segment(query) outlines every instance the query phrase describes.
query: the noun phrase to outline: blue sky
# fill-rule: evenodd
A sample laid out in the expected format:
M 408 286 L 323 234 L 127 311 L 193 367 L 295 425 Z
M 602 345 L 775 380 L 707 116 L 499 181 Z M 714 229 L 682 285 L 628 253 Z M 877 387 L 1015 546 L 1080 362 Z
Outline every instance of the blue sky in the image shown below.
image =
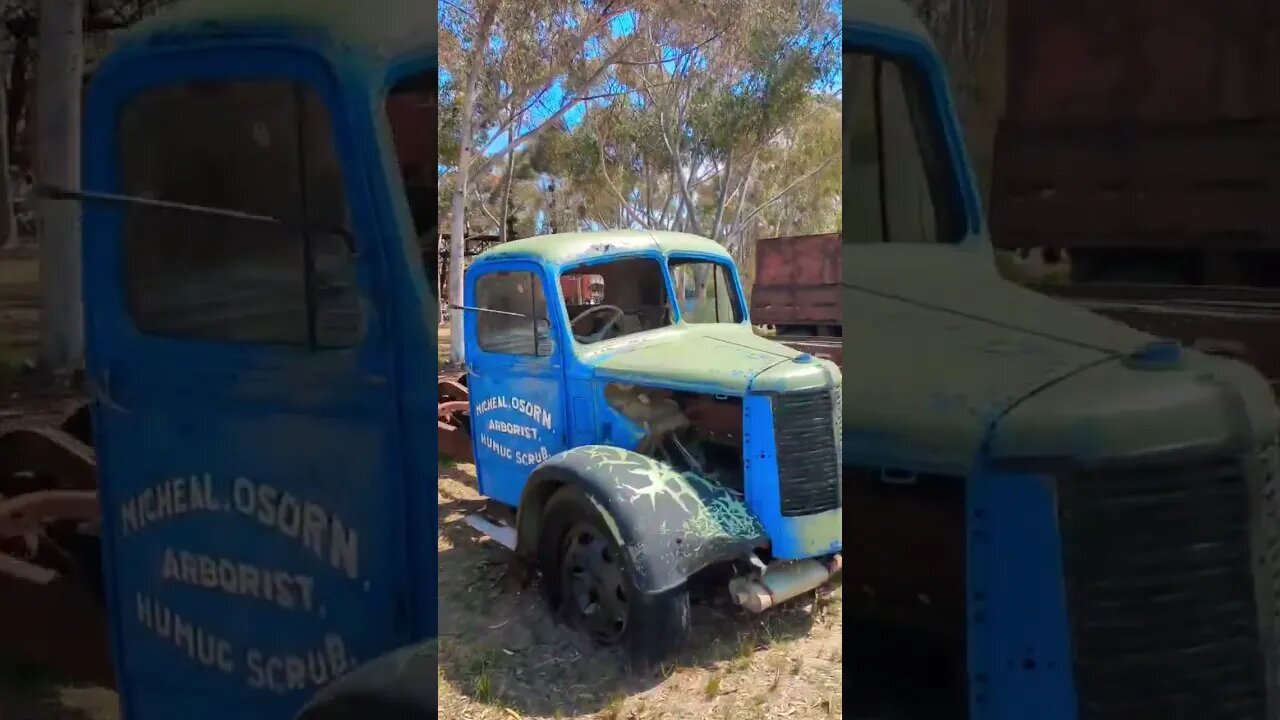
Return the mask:
M 561 106 L 564 96 L 564 89 L 557 83 L 544 94 L 543 101 L 529 111 L 529 125 L 533 126 L 550 116 Z M 633 32 L 635 27 L 635 13 L 625 13 L 611 23 L 612 37 L 623 37 Z M 826 93 L 838 92 L 842 84 L 842 77 L 838 68 L 833 72 L 814 83 L 814 91 Z M 586 107 L 580 104 L 571 109 L 563 118 L 570 127 L 575 127 L 585 117 Z M 497 137 L 491 132 L 485 152 L 491 154 L 505 148 L 507 141 L 506 134 Z M 595 57 L 601 52 L 598 46 L 587 48 L 587 57 Z M 833 0 L 833 6 L 839 6 L 839 0 Z M 673 70 L 672 65 L 668 64 L 668 71 Z

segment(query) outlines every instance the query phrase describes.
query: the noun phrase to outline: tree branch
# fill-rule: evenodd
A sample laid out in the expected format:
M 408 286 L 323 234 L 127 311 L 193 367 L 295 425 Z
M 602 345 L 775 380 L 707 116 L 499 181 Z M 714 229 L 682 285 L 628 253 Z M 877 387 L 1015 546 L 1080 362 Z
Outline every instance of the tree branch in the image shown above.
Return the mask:
M 768 200 L 758 206 L 741 221 L 743 225 L 754 217 L 764 209 L 784 196 L 802 182 L 815 175 L 833 162 L 837 157 L 829 157 L 813 169 L 807 173 L 798 178 Z
M 491 155 L 485 155 L 476 160 L 477 165 L 471 169 L 472 173 L 479 175 L 488 169 L 492 163 L 543 133 L 548 128 L 554 125 L 567 113 L 583 101 L 584 96 L 577 96 L 564 102 L 560 109 L 531 130 L 520 136 L 500 150 Z M 634 35 L 622 42 L 609 57 L 605 58 L 582 86 L 589 89 L 600 79 L 617 58 L 628 50 L 635 36 Z

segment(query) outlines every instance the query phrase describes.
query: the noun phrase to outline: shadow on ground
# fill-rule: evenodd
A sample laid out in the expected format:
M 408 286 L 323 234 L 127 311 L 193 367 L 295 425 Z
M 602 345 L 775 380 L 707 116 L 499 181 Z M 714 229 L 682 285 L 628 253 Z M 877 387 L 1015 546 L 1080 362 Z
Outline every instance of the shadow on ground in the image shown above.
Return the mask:
M 439 509 L 442 522 L 439 562 L 440 677 L 476 703 L 504 706 L 523 716 L 575 716 L 600 712 L 621 698 L 651 689 L 682 668 L 703 668 L 749 660 L 756 651 L 806 636 L 827 607 L 831 588 L 807 602 L 803 600 L 755 617 L 726 602 L 702 601 L 693 605 L 693 632 L 683 651 L 657 672 L 643 674 L 633 670 L 620 650 L 598 648 L 586 637 L 555 620 L 543 602 L 535 580 L 527 570 L 515 564 L 514 554 L 463 524 L 461 518 L 482 506 L 480 500 L 442 497 Z M 471 485 L 475 482 L 450 469 L 441 468 L 442 474 Z

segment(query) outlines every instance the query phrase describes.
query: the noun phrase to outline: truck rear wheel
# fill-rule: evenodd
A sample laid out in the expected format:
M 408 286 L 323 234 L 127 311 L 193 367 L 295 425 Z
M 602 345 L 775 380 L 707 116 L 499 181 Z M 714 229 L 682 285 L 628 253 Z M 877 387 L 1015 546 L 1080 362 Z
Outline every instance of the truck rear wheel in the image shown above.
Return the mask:
M 549 499 L 545 508 L 538 549 L 543 591 L 552 607 L 571 626 L 582 631 L 602 646 L 625 645 L 633 662 L 647 668 L 663 661 L 682 644 L 689 631 L 689 594 L 685 584 L 661 593 L 644 593 L 637 590 L 630 559 L 609 530 L 601 514 L 581 490 L 574 486 L 559 490 Z

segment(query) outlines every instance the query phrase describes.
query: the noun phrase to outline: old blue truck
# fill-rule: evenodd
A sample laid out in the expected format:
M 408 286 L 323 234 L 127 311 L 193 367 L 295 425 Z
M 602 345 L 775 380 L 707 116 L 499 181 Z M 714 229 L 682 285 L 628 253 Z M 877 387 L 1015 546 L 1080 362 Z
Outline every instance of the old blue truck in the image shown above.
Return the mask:
M 541 587 L 552 606 L 603 644 L 625 643 L 640 660 L 660 660 L 683 641 L 688 627 L 688 580 L 708 568 L 737 568 L 727 585 L 731 598 L 757 612 L 819 586 L 838 570 L 841 562 L 840 371 L 831 363 L 759 336 L 752 326 L 735 264 L 725 249 L 710 240 L 681 233 L 625 230 L 551 235 L 508 242 L 480 254 L 466 271 L 464 311 L 471 315 L 465 336 L 472 439 L 480 492 L 494 502 L 492 514 L 472 521 L 506 543 L 543 573 Z M 566 297 L 563 280 L 591 276 L 599 285 L 598 299 Z
M 1275 718 L 1280 712 L 1277 666 L 1277 412 L 1272 393 L 1261 374 L 1237 360 L 1189 350 L 1008 282 L 997 274 L 981 203 L 938 50 L 913 12 L 898 0 L 853 0 L 844 4 L 845 179 L 844 278 L 844 472 L 848 508 L 846 587 L 846 612 L 946 636 L 962 664 L 968 717 L 1091 720 L 1140 717 Z
M 979 200 L 938 53 L 909 9 L 894 0 L 845 3 L 846 183 L 843 326 L 853 346 L 847 379 L 828 363 L 754 337 L 732 263 L 708 240 L 640 231 L 513 242 L 475 262 L 467 283 L 470 419 L 482 491 L 508 512 L 476 520 L 542 566 L 547 597 L 599 642 L 627 642 L 639 656 L 661 656 L 687 623 L 683 580 L 711 565 L 736 569 L 731 595 L 754 610 L 824 581 L 850 543 L 848 611 L 948 637 L 964 668 L 963 714 L 973 718 L 1091 720 L 1122 717 L 1271 718 L 1276 717 L 1277 411 L 1267 383 L 1245 364 L 1184 349 L 1002 281 L 996 273 Z M 320 690 L 306 718 L 418 716 L 430 714 L 429 647 L 412 644 L 435 633 L 434 473 L 436 306 L 415 242 L 429 213 L 415 212 L 387 110 L 389 98 L 433 84 L 434 16 L 418 1 L 194 0 L 139 26 L 98 70 L 87 99 L 84 190 L 55 193 L 82 202 L 88 365 L 101 484 L 103 576 L 116 676 L 126 719 L 289 717 Z M 555 277 L 578 270 L 602 277 L 602 291 L 579 307 L 564 302 Z M 852 514 L 840 530 L 846 494 Z

